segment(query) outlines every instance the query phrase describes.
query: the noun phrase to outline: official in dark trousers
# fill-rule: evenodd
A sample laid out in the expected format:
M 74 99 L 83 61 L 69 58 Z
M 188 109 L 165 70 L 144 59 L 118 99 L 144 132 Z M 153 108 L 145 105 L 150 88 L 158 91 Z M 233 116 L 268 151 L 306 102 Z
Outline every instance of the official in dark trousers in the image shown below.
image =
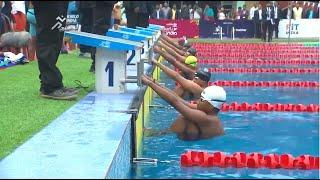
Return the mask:
M 281 10 L 278 6 L 278 4 L 276 1 L 274 4 L 273 10 L 274 8 L 273 12 L 274 10 L 274 26 L 275 34 L 275 38 L 278 38 L 279 28 L 279 22 L 282 14 Z
M 92 33 L 93 27 L 93 10 L 94 6 L 92 6 L 92 2 L 88 1 L 80 1 L 76 2 L 78 3 L 80 17 L 81 31 L 83 32 Z M 80 55 L 78 56 L 84 56 L 84 53 L 91 53 L 91 47 L 84 45 L 80 45 Z
M 151 1 L 124 1 L 124 3 L 123 4 L 126 10 L 127 23 L 127 27 L 132 28 L 136 28 L 137 26 L 146 28 L 147 27 L 149 26 L 149 17 L 152 13 L 153 11 L 153 7 L 155 4 L 155 2 Z
M 72 88 L 65 88 L 62 81 L 63 77 L 60 71 L 56 65 L 62 45 L 63 39 L 64 34 L 63 27 L 65 27 L 67 14 L 68 1 L 33 1 L 35 13 L 36 22 L 36 50 L 38 61 L 38 65 L 40 73 L 40 96 L 45 98 L 49 98 L 61 100 L 65 100 L 76 99 L 78 91 Z
M 267 3 L 266 7 L 263 11 L 263 20 L 262 24 L 263 30 L 263 41 L 266 42 L 266 41 L 271 42 L 272 40 L 273 33 L 274 19 L 274 10 L 271 6 L 270 3 Z M 267 31 L 268 33 L 268 39 L 267 36 Z
M 105 35 L 109 28 L 111 28 L 111 17 L 113 8 L 116 1 L 87 1 L 87 3 L 91 3 L 90 5 L 93 9 L 92 19 L 93 23 L 93 28 L 92 33 L 100 35 Z M 93 59 L 92 64 L 89 71 L 91 72 L 95 72 L 95 60 L 96 48 L 92 48 L 91 55 L 92 61 Z
M 258 6 L 258 9 L 254 11 L 253 22 L 254 20 L 255 32 L 255 38 L 261 38 L 261 34 L 262 28 L 261 29 L 262 23 L 262 6 L 260 3 Z

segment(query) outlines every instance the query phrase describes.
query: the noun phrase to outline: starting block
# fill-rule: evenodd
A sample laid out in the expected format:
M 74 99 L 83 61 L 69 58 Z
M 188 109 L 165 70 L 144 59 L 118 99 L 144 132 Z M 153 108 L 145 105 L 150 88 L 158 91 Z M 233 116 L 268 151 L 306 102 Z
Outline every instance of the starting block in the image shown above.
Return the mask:
M 143 42 L 144 45 L 141 54 L 141 59 L 148 59 L 149 54 L 151 46 L 152 36 L 147 35 L 137 34 L 129 32 L 117 30 L 109 29 L 106 35 L 110 37 L 124 39 L 137 42 Z M 128 62 L 128 63 L 132 62 L 136 62 L 139 60 L 134 60 L 137 59 L 137 56 L 134 56 L 135 52 L 133 51 L 132 51 L 132 55 L 129 57 Z M 136 58 L 135 59 L 131 59 L 134 58 Z
M 126 40 L 88 33 L 82 32 L 72 31 L 68 31 L 70 32 L 65 32 L 65 36 L 70 37 L 72 42 L 97 48 L 96 55 L 95 69 L 96 83 L 96 91 L 99 93 L 123 93 L 127 90 L 125 85 L 127 74 L 126 76 L 127 58 L 127 51 L 132 50 L 136 52 L 135 55 L 140 62 L 141 58 L 141 50 L 143 46 L 143 43 Z M 141 72 L 137 71 L 137 77 L 139 77 Z
M 153 44 L 157 39 L 156 36 L 157 33 L 156 32 L 152 32 L 144 30 L 135 29 L 133 28 L 129 28 L 124 26 L 120 26 L 119 29 L 119 30 L 127 32 L 129 32 L 137 34 L 148 35 L 153 37 L 153 39 L 152 46 Z
M 143 30 L 151 32 L 155 32 L 156 34 L 156 39 L 158 39 L 160 37 L 161 33 L 161 31 L 157 29 L 149 28 L 150 27 L 146 28 L 140 27 L 136 27 L 136 29 L 141 30 Z
M 166 27 L 164 26 L 153 24 L 149 24 L 149 27 L 152 28 L 156 28 L 160 30 Z

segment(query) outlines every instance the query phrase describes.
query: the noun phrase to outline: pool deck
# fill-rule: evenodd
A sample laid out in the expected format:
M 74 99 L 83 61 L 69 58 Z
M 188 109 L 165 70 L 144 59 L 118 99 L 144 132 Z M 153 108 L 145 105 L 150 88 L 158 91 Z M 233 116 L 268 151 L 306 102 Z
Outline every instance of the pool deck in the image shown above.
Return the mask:
M 0 178 L 70 178 L 104 178 L 108 177 L 108 172 L 120 145 L 122 138 L 131 122 L 131 115 L 126 112 L 134 97 L 139 90 L 139 88 L 136 83 L 127 84 L 127 92 L 120 94 L 99 94 L 95 92 L 91 92 L 85 97 L 40 131 L 0 162 Z M 128 75 L 136 75 L 136 69 L 128 68 Z M 144 70 L 150 69 L 151 65 L 145 63 Z

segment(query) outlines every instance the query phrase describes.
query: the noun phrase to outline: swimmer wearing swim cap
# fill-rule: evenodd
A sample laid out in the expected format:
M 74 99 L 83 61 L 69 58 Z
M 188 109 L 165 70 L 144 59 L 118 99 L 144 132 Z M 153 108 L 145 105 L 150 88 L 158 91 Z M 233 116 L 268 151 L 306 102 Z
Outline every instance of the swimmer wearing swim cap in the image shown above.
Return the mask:
M 144 75 L 141 78 L 142 83 L 148 86 L 154 90 L 157 94 L 165 100 L 171 105 L 180 113 L 176 119 L 172 124 L 170 128 L 161 131 L 157 131 L 150 129 L 145 129 L 145 135 L 161 135 L 169 133 L 175 133 L 179 139 L 187 141 L 195 140 L 199 140 L 211 138 L 225 134 L 224 133 L 223 125 L 217 116 L 222 106 L 222 103 L 226 101 L 226 93 L 222 87 L 216 86 L 211 86 L 204 89 L 201 94 L 202 95 L 196 107 L 192 106 L 169 89 L 160 85 L 160 84 L 154 81 L 150 78 Z
M 165 60 L 169 62 L 179 70 L 178 72 L 184 77 L 190 80 L 192 80 L 196 71 L 197 67 L 198 68 L 195 64 L 195 67 L 185 64 L 185 61 L 184 56 L 180 56 L 178 59 L 166 51 L 171 51 L 168 49 L 167 48 L 165 52 L 160 46 L 156 45 L 154 45 L 153 49 L 155 53 L 157 53 L 163 57 L 164 59 Z M 194 63 L 195 59 L 191 60 L 190 59 L 190 63 Z
M 194 76 L 192 80 L 187 79 L 177 72 L 162 64 L 155 60 L 152 60 L 152 63 L 157 66 L 169 77 L 176 81 L 178 85 L 177 85 L 173 91 L 180 97 L 190 100 L 193 99 L 199 99 L 203 90 L 207 87 L 211 77 L 211 73 L 207 71 L 203 70 L 199 70 L 194 73 Z

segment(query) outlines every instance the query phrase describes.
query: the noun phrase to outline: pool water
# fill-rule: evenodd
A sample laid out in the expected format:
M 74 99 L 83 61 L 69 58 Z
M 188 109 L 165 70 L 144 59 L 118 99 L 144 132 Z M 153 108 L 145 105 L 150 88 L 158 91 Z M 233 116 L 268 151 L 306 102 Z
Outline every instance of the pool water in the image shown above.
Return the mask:
M 188 150 L 222 151 L 226 153 L 243 152 L 249 153 L 254 152 L 258 152 L 263 154 L 274 153 L 278 154 L 289 153 L 295 156 L 307 154 L 319 157 L 319 113 L 313 113 L 271 112 L 220 112 L 219 116 L 224 126 L 225 131 L 225 135 L 211 139 L 196 141 L 181 141 L 174 134 L 170 134 L 156 137 L 144 137 L 143 144 L 142 157 L 149 158 L 154 158 L 164 162 L 160 162 L 156 165 L 148 164 L 133 164 L 131 171 L 130 178 L 178 178 L 182 179 L 199 178 L 291 178 L 319 178 L 319 170 L 290 170 L 280 169 L 272 170 L 264 168 L 260 169 L 255 169 L 243 168 L 239 169 L 233 168 L 212 168 L 192 167 L 184 168 L 179 165 L 180 155 L 184 153 Z M 235 87 L 225 87 L 227 94 L 227 102 L 270 103 L 315 104 L 319 104 L 319 88 L 278 88 L 272 87 L 268 88 L 244 87 L 239 88 Z M 316 74 L 214 74 L 213 72 L 211 81 L 219 80 L 264 81 L 318 81 L 320 75 Z M 148 128 L 159 129 L 163 129 L 168 128 L 177 116 L 178 112 L 174 109 L 165 101 L 159 97 L 156 96 L 152 104 L 162 106 L 152 107 L 150 113 L 150 121 L 147 125 Z M 160 82 L 165 83 L 168 88 L 173 88 L 174 82 L 162 73 Z

